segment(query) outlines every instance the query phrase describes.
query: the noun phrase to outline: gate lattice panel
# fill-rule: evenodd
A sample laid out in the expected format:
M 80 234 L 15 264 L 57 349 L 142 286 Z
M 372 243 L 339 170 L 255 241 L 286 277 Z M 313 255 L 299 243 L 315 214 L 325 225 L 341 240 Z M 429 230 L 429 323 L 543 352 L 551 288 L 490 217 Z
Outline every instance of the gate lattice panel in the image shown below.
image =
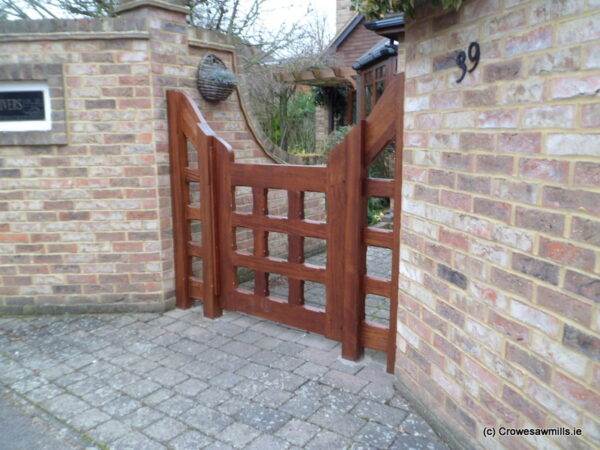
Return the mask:
M 400 237 L 403 107 L 404 75 L 394 75 L 370 116 L 353 127 L 345 139 L 332 150 L 327 166 L 303 166 L 264 164 L 246 164 L 235 162 L 231 147 L 214 133 L 187 95 L 179 91 L 168 91 L 171 180 L 173 207 L 177 307 L 190 308 L 193 299 L 202 300 L 206 317 L 219 317 L 223 309 L 236 310 L 323 335 L 342 342 L 342 356 L 354 360 L 360 358 L 365 347 L 386 352 L 390 373 L 394 367 Z M 367 223 L 367 203 L 370 196 L 391 198 L 395 211 L 392 231 L 370 227 Z M 392 253 L 392 275 L 390 280 L 367 275 L 366 254 L 368 246 L 389 248 Z M 368 167 L 388 144 L 396 141 L 395 179 L 374 179 L 368 177 Z M 389 328 L 370 322 L 365 319 L 365 298 L 369 293 L 390 299 L 390 315 Z M 324 222 L 304 218 L 305 192 L 322 193 L 326 196 L 327 218 Z M 328 255 L 326 266 L 311 265 L 304 260 L 304 238 L 318 238 L 326 241 Z M 326 302 L 324 310 L 304 304 L 304 281 L 318 282 L 325 286 Z M 270 215 L 268 211 L 268 190 L 286 190 L 289 211 L 286 217 Z M 284 259 L 268 255 L 268 233 L 287 233 L 288 257 Z M 288 299 L 277 298 L 269 292 L 269 277 L 271 273 L 288 278 Z M 252 195 L 252 212 L 235 211 L 235 187 L 249 188 Z M 253 236 L 253 252 L 236 248 L 235 227 L 251 228 Z M 253 290 L 239 286 L 237 276 L 238 267 L 255 271 Z M 202 277 L 194 276 L 194 259 L 202 260 Z M 196 221 L 202 230 L 200 243 L 192 232 Z M 198 165 L 194 167 L 188 153 L 188 145 L 192 146 Z M 191 184 L 198 187 L 199 203 L 192 193 Z

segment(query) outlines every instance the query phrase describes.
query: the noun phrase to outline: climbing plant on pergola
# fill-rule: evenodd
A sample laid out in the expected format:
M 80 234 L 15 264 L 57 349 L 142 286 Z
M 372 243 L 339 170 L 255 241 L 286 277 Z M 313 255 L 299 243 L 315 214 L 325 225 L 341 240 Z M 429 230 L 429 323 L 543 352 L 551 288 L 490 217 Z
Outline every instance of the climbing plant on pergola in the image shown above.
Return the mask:
M 420 0 L 352 0 L 352 2 L 354 9 L 371 19 L 380 18 L 388 14 L 394 13 L 403 12 L 410 16 L 413 16 L 415 11 L 415 5 Z M 464 0 L 431 0 L 433 4 L 439 5 L 445 9 L 458 9 L 462 4 Z

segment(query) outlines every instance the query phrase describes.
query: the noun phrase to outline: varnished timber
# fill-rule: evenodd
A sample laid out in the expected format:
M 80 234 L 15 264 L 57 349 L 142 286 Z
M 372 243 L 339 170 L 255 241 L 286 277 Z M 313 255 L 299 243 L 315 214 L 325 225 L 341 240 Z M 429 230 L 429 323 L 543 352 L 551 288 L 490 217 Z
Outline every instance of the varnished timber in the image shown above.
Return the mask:
M 386 352 L 388 371 L 392 371 L 395 363 L 400 233 L 404 76 L 394 75 L 369 116 L 352 129 L 343 141 L 331 151 L 327 166 L 304 166 L 237 163 L 230 146 L 213 132 L 189 96 L 179 91 L 168 91 L 169 134 L 177 307 L 190 307 L 193 299 L 202 300 L 206 317 L 218 317 L 224 308 L 243 312 L 323 335 L 342 342 L 342 356 L 358 360 L 366 347 Z M 392 231 L 370 227 L 366 223 L 367 200 L 369 196 L 393 198 L 395 211 Z M 392 276 L 390 280 L 366 275 L 366 251 L 368 245 L 389 248 L 392 252 Z M 367 167 L 392 140 L 396 143 L 395 180 L 367 178 Z M 390 299 L 390 327 L 367 322 L 365 316 L 365 300 L 369 293 Z M 304 198 L 305 192 L 324 192 L 327 204 L 327 221 L 321 222 L 304 219 Z M 308 237 L 326 240 L 328 254 L 325 268 L 306 263 L 304 259 L 304 240 Z M 304 281 L 323 283 L 326 293 L 325 310 L 304 305 Z M 287 191 L 288 217 L 268 216 L 268 189 L 278 189 Z M 288 260 L 269 256 L 267 235 L 271 232 L 288 234 Z M 253 197 L 252 213 L 235 212 L 235 189 L 238 185 L 250 187 Z M 272 272 L 288 278 L 289 292 L 287 301 L 269 294 L 269 276 Z M 235 227 L 249 228 L 253 231 L 254 251 L 249 254 L 235 248 Z M 241 266 L 255 271 L 254 290 L 250 292 L 238 286 L 236 271 Z M 199 183 L 200 204 L 190 204 L 189 183 Z M 201 222 L 202 242 L 191 241 L 191 221 Z M 194 277 L 191 271 L 191 257 L 202 259 L 202 279 Z M 197 151 L 198 167 L 189 167 L 187 142 Z
M 366 197 L 363 187 L 366 171 L 366 167 L 364 163 L 365 141 L 365 132 L 366 122 L 362 120 L 349 132 L 346 160 L 346 197 L 344 241 L 345 258 L 343 284 L 344 293 L 343 304 L 343 316 L 342 357 L 352 360 L 356 360 L 363 356 L 363 347 L 360 337 L 365 308 L 364 304 L 365 300 L 364 279 L 366 271 L 365 263 L 366 253 L 363 236 L 363 230 L 366 225 Z

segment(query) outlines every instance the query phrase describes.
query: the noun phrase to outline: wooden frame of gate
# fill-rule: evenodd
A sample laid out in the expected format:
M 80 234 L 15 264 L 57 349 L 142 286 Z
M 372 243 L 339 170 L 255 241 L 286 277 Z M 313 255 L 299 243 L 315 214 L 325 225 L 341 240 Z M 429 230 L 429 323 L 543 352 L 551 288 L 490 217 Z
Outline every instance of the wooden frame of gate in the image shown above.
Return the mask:
M 223 309 L 240 311 L 326 336 L 342 343 L 342 357 L 353 360 L 360 359 L 365 347 L 387 352 L 387 371 L 393 372 L 395 357 L 401 206 L 404 73 L 393 76 L 384 93 L 369 116 L 354 126 L 344 140 L 331 151 L 327 166 L 305 166 L 235 163 L 231 147 L 213 132 L 189 96 L 179 91 L 167 91 L 177 307 L 188 308 L 194 299 L 202 301 L 205 315 L 211 318 L 220 317 Z M 367 226 L 367 200 L 371 196 L 392 198 L 395 210 L 392 231 Z M 384 247 L 392 250 L 392 276 L 390 280 L 366 275 L 366 246 Z M 391 141 L 395 141 L 395 179 L 372 179 L 367 176 L 368 166 Z M 390 299 L 389 328 L 365 320 L 365 298 L 369 293 Z M 327 240 L 327 267 L 315 266 L 304 262 L 303 241 L 306 236 Z M 304 192 L 320 192 L 326 194 L 327 220 L 323 222 L 304 219 Z M 305 280 L 325 284 L 326 306 L 324 311 L 304 304 L 303 285 Z M 269 189 L 287 190 L 288 217 L 268 215 L 267 194 Z M 268 255 L 268 232 L 286 233 L 288 237 L 288 259 L 284 260 Z M 288 278 L 288 301 L 269 295 L 268 273 L 275 273 Z M 235 186 L 251 187 L 253 201 L 252 213 L 235 212 Z M 236 250 L 235 227 L 252 228 L 254 243 L 253 255 Z M 254 288 L 252 292 L 238 286 L 236 271 L 239 266 L 255 271 Z M 192 221 L 199 221 L 202 229 L 201 242 L 192 241 Z M 200 199 L 199 205 L 191 204 L 190 183 L 198 183 Z M 192 258 L 202 258 L 202 278 L 193 277 Z M 188 142 L 196 150 L 198 167 L 189 167 Z

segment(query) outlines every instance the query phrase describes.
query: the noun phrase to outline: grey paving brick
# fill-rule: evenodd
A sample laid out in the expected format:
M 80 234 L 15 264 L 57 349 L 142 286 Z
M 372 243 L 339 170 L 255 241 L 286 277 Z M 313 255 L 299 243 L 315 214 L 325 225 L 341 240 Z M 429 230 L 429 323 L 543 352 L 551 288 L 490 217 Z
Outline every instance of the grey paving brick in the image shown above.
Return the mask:
M 169 442 L 169 447 L 175 450 L 197 450 L 200 448 L 206 447 L 214 442 L 214 440 L 203 434 L 199 432 L 195 431 L 188 431 L 180 435 Z
M 422 437 L 407 435 L 398 435 L 390 447 L 390 450 L 448 450 L 448 446 L 445 444 L 437 440 L 433 440 Z
M 208 388 L 208 384 L 198 379 L 191 378 L 179 384 L 175 385 L 174 390 L 179 393 L 186 396 L 193 397 L 197 395 L 201 392 Z
M 244 448 L 250 450 L 276 450 L 285 449 L 289 448 L 289 444 L 283 440 L 271 435 L 263 434 L 257 438 Z
M 90 404 L 98 407 L 118 398 L 122 394 L 118 391 L 109 386 L 106 385 L 96 390 L 82 395 L 82 398 Z
M 256 404 L 241 410 L 235 415 L 236 420 L 246 424 L 262 432 L 274 432 L 288 422 L 291 417 L 288 413 Z
M 217 407 L 218 410 L 226 415 L 233 416 L 243 409 L 252 406 L 252 404 L 250 400 L 240 397 L 235 396 L 231 398 Z
M 245 424 L 236 422 L 230 425 L 222 431 L 221 435 L 223 440 L 228 443 L 237 448 L 243 448 L 260 434 L 257 430 Z
M 100 425 L 90 431 L 90 435 L 98 440 L 105 442 L 111 443 L 121 437 L 130 434 L 133 430 L 129 426 L 119 421 L 113 419 Z
M 178 371 L 164 367 L 159 367 L 154 370 L 148 374 L 149 378 L 158 383 L 167 387 L 172 387 L 177 384 L 182 382 L 189 377 L 183 374 L 179 371 Z
M 292 397 L 292 393 L 287 391 L 280 390 L 271 388 L 267 388 L 254 398 L 254 400 L 262 405 L 274 408 L 278 408 Z
M 122 395 L 102 405 L 101 408 L 104 411 L 114 417 L 119 418 L 129 414 L 137 409 L 142 408 L 142 403 L 132 398 L 125 395 Z
M 243 342 L 236 341 L 232 341 L 221 347 L 223 351 L 242 358 L 247 358 L 258 352 L 259 348 L 253 345 Z
M 395 430 L 384 425 L 381 425 L 375 422 L 368 422 L 359 432 L 354 439 L 368 446 L 381 449 L 387 449 L 393 442 L 397 434 Z
M 114 442 L 110 447 L 116 450 L 159 450 L 166 449 L 165 446 L 151 439 L 137 431 L 133 431 L 121 437 Z
M 333 389 L 322 398 L 322 403 L 332 409 L 343 412 L 347 412 L 351 410 L 362 398 L 357 395 L 351 394 L 347 392 L 337 389 Z
M 361 390 L 359 394 L 364 397 L 369 399 L 383 403 L 387 402 L 393 398 L 396 393 L 393 384 L 389 383 L 370 382 Z
M 160 412 L 149 407 L 143 407 L 119 419 L 124 423 L 132 427 L 137 428 L 143 428 L 155 422 L 164 417 L 164 414 Z
M 228 400 L 232 395 L 229 391 L 220 389 L 215 387 L 211 387 L 213 388 L 207 389 L 195 396 L 195 401 L 199 404 L 210 407 L 214 407 Z
M 300 366 L 295 369 L 293 372 L 304 377 L 315 380 L 320 379 L 322 375 L 326 373 L 329 369 L 327 367 L 316 364 L 309 361 L 304 363 Z
M 234 421 L 228 416 L 216 410 L 202 406 L 195 406 L 195 407 L 187 411 L 180 416 L 179 419 L 194 428 L 206 434 L 213 436 L 217 434 Z
M 301 395 L 296 395 L 288 401 L 282 405 L 280 409 L 290 414 L 295 417 L 302 419 L 306 419 L 316 412 L 321 406 L 321 402 L 310 397 Z
M 127 385 L 121 389 L 124 393 L 133 398 L 140 399 L 147 396 L 161 388 L 159 384 L 149 380 L 143 379 Z
M 42 404 L 46 409 L 62 418 L 69 418 L 90 408 L 90 405 L 75 396 L 68 394 L 63 394 L 47 400 Z
M 352 437 L 361 428 L 365 425 L 365 421 L 353 415 L 345 413 L 329 407 L 323 407 L 307 420 L 312 423 L 340 434 L 347 437 Z
M 358 417 L 368 420 L 375 420 L 382 424 L 392 427 L 397 427 L 407 418 L 408 414 L 406 411 L 369 400 L 363 400 L 355 407 L 352 413 Z
M 321 377 L 322 382 L 336 388 L 342 389 L 349 392 L 356 393 L 360 391 L 368 382 L 365 380 L 352 375 L 335 370 L 331 370 Z
M 177 417 L 179 416 L 193 407 L 198 403 L 191 398 L 182 396 L 182 395 L 177 394 L 173 396 L 162 402 L 155 404 L 154 408 L 172 417 Z
M 410 413 L 402 423 L 401 430 L 403 433 L 434 440 L 437 439 L 437 435 L 435 433 L 424 419 L 414 413 Z
M 104 412 L 96 408 L 92 408 L 77 414 L 67 421 L 69 424 L 74 427 L 81 430 L 88 430 L 93 428 L 111 419 L 111 416 Z
M 147 404 L 151 406 L 156 405 L 170 398 L 174 395 L 174 392 L 166 388 L 162 388 L 149 395 L 143 399 L 143 403 Z
M 174 438 L 178 435 L 182 433 L 187 429 L 186 425 L 170 417 L 166 417 L 157 421 L 143 429 L 143 433 L 156 440 L 164 443 Z
M 343 437 L 338 434 L 325 430 L 320 432 L 310 441 L 307 444 L 304 448 L 308 450 L 321 450 L 342 449 L 350 447 L 350 441 Z
M 231 393 L 236 395 L 241 396 L 247 399 L 253 399 L 263 391 L 267 388 L 265 386 L 262 382 L 255 380 L 244 380 L 231 389 Z
M 280 429 L 275 434 L 292 444 L 299 446 L 303 446 L 318 433 L 322 429 L 315 425 L 302 420 L 292 419 Z
M 244 378 L 234 373 L 228 372 L 223 373 L 218 375 L 210 378 L 206 380 L 210 385 L 216 386 L 222 389 L 228 389 L 233 387 L 240 382 L 244 380 Z

